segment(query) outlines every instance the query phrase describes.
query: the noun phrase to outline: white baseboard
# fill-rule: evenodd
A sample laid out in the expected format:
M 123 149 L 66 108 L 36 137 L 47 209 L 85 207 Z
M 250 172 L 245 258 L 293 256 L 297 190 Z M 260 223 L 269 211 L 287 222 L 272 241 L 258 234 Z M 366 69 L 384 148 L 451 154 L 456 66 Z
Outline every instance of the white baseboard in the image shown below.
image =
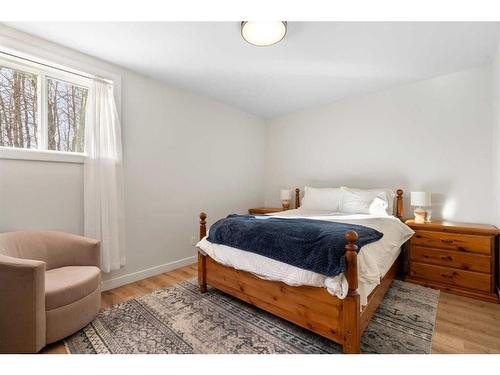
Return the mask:
M 171 262 L 139 271 L 124 275 L 111 279 L 102 281 L 101 286 L 101 290 L 104 291 L 108 290 L 153 276 L 176 269 L 182 267 L 192 264 L 196 262 L 196 256 L 192 256 L 177 261 Z

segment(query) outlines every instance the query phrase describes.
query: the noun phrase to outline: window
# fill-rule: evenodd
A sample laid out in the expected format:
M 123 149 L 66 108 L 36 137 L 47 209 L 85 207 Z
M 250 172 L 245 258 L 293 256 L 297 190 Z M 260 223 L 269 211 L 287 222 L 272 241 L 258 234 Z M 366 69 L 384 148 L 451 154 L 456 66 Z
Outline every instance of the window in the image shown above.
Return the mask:
M 84 153 L 85 127 L 90 84 L 90 80 L 76 75 L 34 63 L 28 64 L 0 58 L 0 148 L 4 151 L 10 149 L 41 151 L 55 151 L 65 153 Z
M 38 148 L 38 120 L 37 75 L 30 73 L 0 65 L 0 146 L 34 149 Z
M 65 82 L 50 78 L 47 79 L 48 101 L 48 149 L 51 150 L 84 153 L 85 114 L 88 94 L 88 89 Z

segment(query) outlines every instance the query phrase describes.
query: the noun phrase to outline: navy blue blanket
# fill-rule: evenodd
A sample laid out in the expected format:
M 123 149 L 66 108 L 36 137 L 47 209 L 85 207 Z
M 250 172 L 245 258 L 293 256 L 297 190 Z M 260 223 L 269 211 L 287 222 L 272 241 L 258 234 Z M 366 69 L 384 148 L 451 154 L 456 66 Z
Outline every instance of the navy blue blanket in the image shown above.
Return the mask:
M 363 246 L 381 239 L 383 234 L 373 229 L 364 226 L 309 219 L 289 219 L 266 216 L 238 215 L 230 215 L 226 218 L 218 221 L 210 227 L 208 239 L 211 243 L 224 245 L 251 252 L 304 269 L 316 272 L 326 276 L 335 276 L 345 271 L 345 231 L 356 231 L 359 237 L 357 244 L 359 250 Z

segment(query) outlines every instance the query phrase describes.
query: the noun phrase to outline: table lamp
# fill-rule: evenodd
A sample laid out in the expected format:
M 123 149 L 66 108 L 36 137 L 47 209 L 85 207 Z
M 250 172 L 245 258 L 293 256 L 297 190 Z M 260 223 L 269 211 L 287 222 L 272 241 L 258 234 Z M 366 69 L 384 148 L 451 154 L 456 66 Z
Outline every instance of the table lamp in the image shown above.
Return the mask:
M 411 205 L 417 207 L 414 211 L 414 218 L 415 216 L 414 222 L 418 224 L 422 224 L 427 222 L 428 215 L 427 211 L 421 207 L 426 207 L 431 206 L 431 193 L 423 192 L 411 192 Z
M 282 202 L 282 206 L 284 210 L 288 210 L 290 208 L 291 194 L 291 190 L 280 190 L 280 198 Z

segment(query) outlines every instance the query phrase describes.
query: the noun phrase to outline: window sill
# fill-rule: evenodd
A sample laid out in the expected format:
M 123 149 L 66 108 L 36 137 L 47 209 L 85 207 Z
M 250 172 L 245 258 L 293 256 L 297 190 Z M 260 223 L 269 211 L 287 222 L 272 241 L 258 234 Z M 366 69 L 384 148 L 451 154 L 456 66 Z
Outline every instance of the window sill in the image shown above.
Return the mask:
M 80 164 L 84 163 L 85 158 L 85 154 L 79 153 L 73 153 L 54 151 L 39 150 L 25 149 L 6 147 L 0 147 L 0 159 L 23 160 L 53 162 L 76 163 Z

